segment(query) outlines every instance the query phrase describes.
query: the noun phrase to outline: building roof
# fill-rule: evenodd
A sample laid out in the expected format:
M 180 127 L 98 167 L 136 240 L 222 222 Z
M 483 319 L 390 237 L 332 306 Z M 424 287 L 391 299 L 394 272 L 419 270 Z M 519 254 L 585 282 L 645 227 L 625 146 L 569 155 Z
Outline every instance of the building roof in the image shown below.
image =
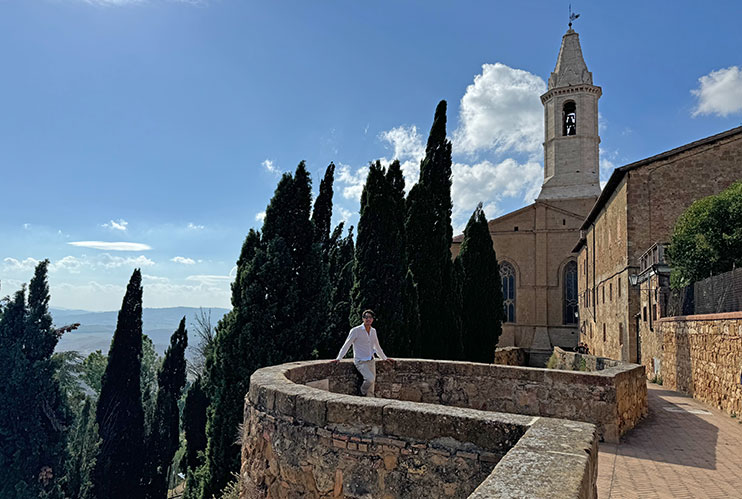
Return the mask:
M 664 160 L 698 147 L 705 146 L 724 139 L 737 135 L 742 134 L 742 126 L 741 126 L 687 144 L 656 155 L 615 169 L 609 179 L 593 207 L 580 228 L 581 231 L 586 231 L 595 220 L 606 205 L 627 172 L 637 169 L 660 160 Z M 581 237 L 574 249 L 573 252 L 579 251 L 585 242 L 585 237 Z

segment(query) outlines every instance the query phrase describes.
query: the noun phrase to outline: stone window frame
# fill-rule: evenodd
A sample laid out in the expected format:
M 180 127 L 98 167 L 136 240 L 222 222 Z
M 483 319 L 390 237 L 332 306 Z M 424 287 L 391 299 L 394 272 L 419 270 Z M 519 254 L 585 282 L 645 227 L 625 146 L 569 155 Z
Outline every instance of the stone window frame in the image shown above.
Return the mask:
M 563 325 L 575 325 L 579 324 L 578 281 L 578 268 L 577 261 L 573 259 L 569 259 L 562 264 L 559 273 L 562 291 L 562 297 Z M 568 299 L 568 273 L 572 273 L 574 288 L 573 293 L 574 299 Z
M 500 260 L 499 267 L 503 293 L 504 323 L 516 323 L 517 319 L 517 287 L 518 277 L 516 267 L 512 262 L 505 260 Z M 507 286 L 506 288 L 506 277 L 508 279 Z

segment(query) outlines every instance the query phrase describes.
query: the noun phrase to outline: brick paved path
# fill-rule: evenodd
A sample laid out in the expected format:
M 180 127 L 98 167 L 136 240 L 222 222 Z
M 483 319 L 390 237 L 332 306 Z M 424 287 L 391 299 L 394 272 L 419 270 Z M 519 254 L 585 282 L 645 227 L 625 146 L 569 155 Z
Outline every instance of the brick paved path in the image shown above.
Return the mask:
M 598 495 L 599 499 L 646 498 L 742 498 L 742 424 L 727 414 L 707 406 L 689 397 L 650 383 L 648 387 L 649 416 L 623 437 L 620 444 L 601 443 L 599 450 Z

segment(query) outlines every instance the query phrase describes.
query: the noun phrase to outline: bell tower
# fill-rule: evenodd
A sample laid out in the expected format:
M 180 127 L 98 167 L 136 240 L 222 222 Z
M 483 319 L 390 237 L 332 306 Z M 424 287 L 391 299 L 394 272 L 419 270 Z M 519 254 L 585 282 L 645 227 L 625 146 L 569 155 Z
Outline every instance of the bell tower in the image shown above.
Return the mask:
M 578 34 L 571 28 L 563 37 L 555 69 L 549 78 L 547 92 L 541 96 L 545 117 L 544 164 L 544 179 L 538 200 L 553 200 L 597 197 L 600 193 L 599 170 L 598 100 L 603 92 L 599 86 L 593 85 L 592 73 L 588 70 L 583 58 Z

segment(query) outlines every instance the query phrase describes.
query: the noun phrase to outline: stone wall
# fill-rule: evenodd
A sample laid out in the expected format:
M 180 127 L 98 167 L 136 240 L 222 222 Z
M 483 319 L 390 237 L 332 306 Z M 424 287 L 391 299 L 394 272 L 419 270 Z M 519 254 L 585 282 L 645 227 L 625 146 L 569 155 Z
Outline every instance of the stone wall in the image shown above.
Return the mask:
M 528 355 L 525 349 L 518 347 L 502 347 L 497 349 L 496 347 L 493 364 L 515 366 L 528 366 Z
M 351 363 L 305 362 L 265 368 L 253 374 L 245 409 L 242 455 L 243 498 L 254 496 L 283 497 L 473 497 L 516 496 L 525 492 L 528 497 L 596 498 L 597 460 L 597 437 L 594 425 L 572 421 L 499 413 L 381 398 L 365 398 L 313 388 L 306 385 L 324 386 L 336 391 L 355 391 L 359 380 Z M 432 385 L 440 386 L 431 374 L 458 377 L 475 374 L 469 367 L 494 367 L 463 363 L 416 361 L 399 361 L 393 368 L 380 365 L 380 378 L 391 378 L 395 372 L 407 378 L 421 368 Z M 400 394 L 409 393 L 387 381 L 380 380 L 377 390 Z
M 555 347 L 549 368 L 553 369 L 592 372 L 622 365 L 622 362 L 612 359 L 562 350 L 561 348 Z
M 684 392 L 699 400 L 731 413 L 742 415 L 742 312 L 731 313 L 670 317 L 657 320 L 657 328 L 661 331 L 664 349 L 662 353 L 661 372 L 664 386 L 670 389 Z

